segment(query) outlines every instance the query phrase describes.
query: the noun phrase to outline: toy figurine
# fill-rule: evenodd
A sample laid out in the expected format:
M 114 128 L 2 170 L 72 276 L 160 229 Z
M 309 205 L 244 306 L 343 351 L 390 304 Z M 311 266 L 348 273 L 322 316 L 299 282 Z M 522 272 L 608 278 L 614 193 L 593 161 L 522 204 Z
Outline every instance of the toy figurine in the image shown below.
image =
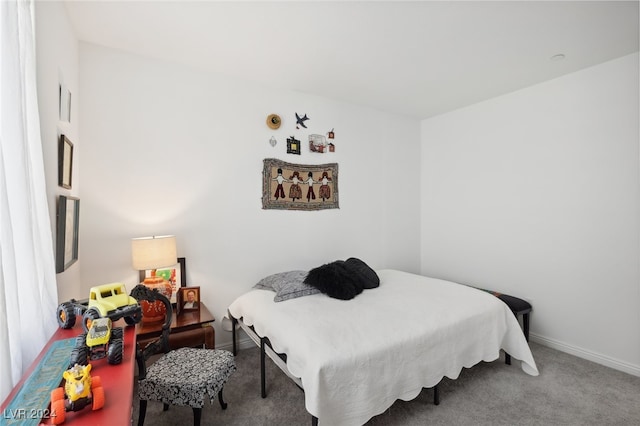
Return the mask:
M 62 374 L 65 381 L 64 387 L 58 387 L 51 392 L 51 420 L 54 425 L 58 425 L 63 423 L 65 419 L 65 415 L 67 411 L 78 411 L 83 409 L 90 404 L 93 410 L 101 409 L 104 405 L 105 395 L 99 376 L 90 377 L 91 364 L 84 366 L 76 364 Z

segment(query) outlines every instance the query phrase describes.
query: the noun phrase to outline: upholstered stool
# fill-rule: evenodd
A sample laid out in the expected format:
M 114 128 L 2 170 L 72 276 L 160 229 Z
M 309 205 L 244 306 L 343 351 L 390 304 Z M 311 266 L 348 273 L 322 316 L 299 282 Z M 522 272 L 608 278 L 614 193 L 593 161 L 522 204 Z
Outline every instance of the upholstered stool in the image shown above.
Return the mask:
M 227 405 L 222 398 L 222 390 L 229 377 L 236 369 L 234 357 L 231 352 L 225 350 L 186 348 L 180 348 L 167 353 L 147 368 L 145 378 L 139 381 L 140 414 L 139 425 L 144 421 L 147 400 L 153 400 L 163 402 L 165 411 L 171 405 L 191 406 L 194 414 L 194 425 L 200 425 L 201 412 L 206 396 L 212 403 L 216 393 L 223 410 Z
M 497 297 L 507 304 L 507 305 L 517 318 L 521 314 L 523 318 L 523 332 L 525 337 L 528 342 L 529 340 L 529 315 L 532 310 L 532 305 L 528 302 L 522 299 L 512 296 L 501 294 L 496 294 L 496 298 Z
M 523 318 L 522 323 L 523 329 L 523 333 L 527 342 L 529 341 L 529 316 L 533 306 L 528 302 L 522 299 L 490 290 L 484 290 L 496 296 L 506 304 L 517 318 L 521 314 Z M 509 365 L 511 364 L 511 358 L 509 354 L 505 352 L 505 363 Z

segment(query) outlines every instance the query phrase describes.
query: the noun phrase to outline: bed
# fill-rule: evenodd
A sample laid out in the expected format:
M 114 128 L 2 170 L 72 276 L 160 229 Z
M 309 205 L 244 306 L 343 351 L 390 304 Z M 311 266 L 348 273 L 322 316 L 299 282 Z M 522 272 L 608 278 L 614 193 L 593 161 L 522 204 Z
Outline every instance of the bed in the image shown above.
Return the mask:
M 498 360 L 501 349 L 520 361 L 522 371 L 535 377 L 538 373 L 534 359 L 516 318 L 504 303 L 485 291 L 443 280 L 388 269 L 377 271 L 380 281 L 379 287 L 365 290 L 352 300 L 339 300 L 320 293 L 279 302 L 274 302 L 274 292 L 266 289 L 253 289 L 237 298 L 228 308 L 230 317 L 239 323 L 258 345 L 268 344 L 270 358 L 304 390 L 306 410 L 322 425 L 362 425 L 374 416 L 383 412 L 398 399 L 407 401 L 415 398 L 423 388 L 435 387 L 444 376 L 456 380 L 463 367 L 468 368 L 482 361 Z

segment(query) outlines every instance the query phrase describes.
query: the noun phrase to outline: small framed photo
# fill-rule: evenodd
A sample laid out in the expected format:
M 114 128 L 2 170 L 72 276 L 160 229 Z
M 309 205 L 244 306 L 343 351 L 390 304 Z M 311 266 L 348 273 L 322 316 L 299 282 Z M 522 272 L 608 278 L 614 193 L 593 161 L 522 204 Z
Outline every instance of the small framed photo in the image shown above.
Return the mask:
M 61 195 L 58 200 L 57 213 L 56 273 L 61 273 L 78 260 L 79 213 L 79 199 Z
M 72 186 L 72 176 L 73 154 L 73 144 L 65 135 L 61 135 L 59 140 L 58 159 L 58 174 L 59 186 L 70 190 Z
M 179 289 L 187 285 L 186 280 L 186 261 L 184 257 L 177 258 L 177 263 L 167 268 L 152 270 L 144 270 L 140 271 L 140 282 L 143 282 L 145 278 L 153 276 L 161 276 L 171 284 L 172 290 L 170 301 L 174 305 L 177 301 L 177 294 Z
M 194 287 L 182 287 L 178 290 L 176 306 L 176 315 L 186 312 L 200 311 L 200 289 L 199 285 Z

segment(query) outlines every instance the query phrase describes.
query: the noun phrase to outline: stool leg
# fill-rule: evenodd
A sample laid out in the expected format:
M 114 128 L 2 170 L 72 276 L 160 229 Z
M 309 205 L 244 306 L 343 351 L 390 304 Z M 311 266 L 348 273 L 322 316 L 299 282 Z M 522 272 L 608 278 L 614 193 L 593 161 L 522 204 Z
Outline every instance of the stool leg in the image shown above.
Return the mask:
M 505 351 L 505 364 L 510 365 L 511 365 L 511 358 L 509 354 Z M 512 311 L 517 321 L 518 319 L 518 314 L 516 312 Z
M 523 313 L 523 325 L 524 333 L 527 343 L 529 340 L 529 313 L 525 313 L 524 315 Z
M 223 400 L 223 392 L 221 389 L 218 394 L 219 403 L 220 403 L 222 409 L 226 409 L 228 404 Z
M 193 412 L 194 416 L 194 426 L 200 426 L 201 420 L 201 418 L 202 408 L 200 408 L 192 407 Z
M 146 414 L 147 400 L 142 400 L 141 398 L 139 406 L 139 415 L 138 426 L 143 426 Z

